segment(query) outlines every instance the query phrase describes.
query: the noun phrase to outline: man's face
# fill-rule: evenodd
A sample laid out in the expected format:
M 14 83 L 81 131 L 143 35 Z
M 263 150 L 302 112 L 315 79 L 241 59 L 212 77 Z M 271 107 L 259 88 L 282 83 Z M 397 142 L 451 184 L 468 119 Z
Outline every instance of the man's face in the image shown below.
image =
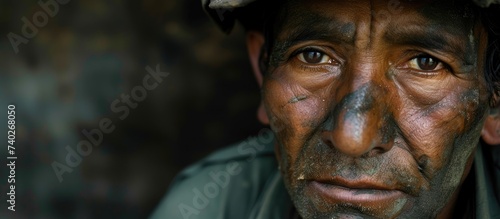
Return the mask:
M 290 2 L 281 10 L 275 29 L 275 40 L 269 57 L 270 63 L 262 91 L 266 110 L 277 139 L 277 155 L 286 186 L 299 213 L 306 218 L 334 218 L 348 216 L 423 218 L 435 217 L 452 206 L 460 186 L 468 173 L 488 108 L 487 104 L 488 96 L 482 74 L 486 37 L 481 27 L 475 20 L 471 7 L 448 1 L 366 1 L 360 0 L 342 1 L 301 0 Z

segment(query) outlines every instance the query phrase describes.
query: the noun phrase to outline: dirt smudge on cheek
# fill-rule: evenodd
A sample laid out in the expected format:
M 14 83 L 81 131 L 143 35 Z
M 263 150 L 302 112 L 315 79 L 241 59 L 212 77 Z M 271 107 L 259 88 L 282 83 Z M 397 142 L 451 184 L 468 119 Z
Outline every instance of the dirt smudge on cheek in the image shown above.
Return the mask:
M 454 109 L 458 111 L 458 116 L 449 121 L 451 124 L 455 124 L 457 120 L 462 127 L 455 129 L 455 131 L 450 131 L 449 136 L 455 136 L 452 140 L 443 142 L 442 147 L 448 147 L 443 149 L 441 161 L 437 160 L 438 163 L 442 162 L 442 165 L 436 166 L 437 172 L 431 177 L 431 190 L 427 191 L 422 191 L 422 193 L 429 202 L 425 205 L 433 206 L 437 206 L 438 211 L 434 212 L 434 215 L 437 215 L 444 205 L 449 202 L 452 197 L 461 184 L 466 170 L 468 166 L 468 161 L 473 154 L 478 144 L 482 127 L 486 116 L 487 108 L 487 101 L 481 103 L 478 88 L 474 89 L 469 89 L 463 92 L 457 98 L 458 106 Z
M 480 103 L 479 91 L 476 89 L 472 89 L 463 93 L 460 99 L 464 105 L 463 112 L 462 112 L 464 123 L 463 121 L 464 126 L 461 133 L 459 133 L 453 144 L 450 161 L 448 165 L 449 169 L 448 174 L 451 177 L 445 177 L 445 179 L 451 179 L 443 186 L 456 186 L 461 183 L 460 181 L 461 177 L 453 176 L 453 173 L 461 175 L 463 174 L 467 161 L 476 148 L 480 138 L 480 134 L 486 117 L 487 107 L 487 103 Z
M 486 109 L 485 103 L 480 103 L 480 93 L 478 89 L 475 89 L 464 92 L 465 93 L 461 96 L 460 100 L 464 105 L 464 129 L 467 130 L 467 128 L 474 128 L 481 121 L 484 116 Z
M 304 100 L 308 98 L 308 96 L 304 95 L 298 95 L 300 96 L 296 96 L 292 98 L 287 102 L 290 103 L 296 103 L 300 101 Z

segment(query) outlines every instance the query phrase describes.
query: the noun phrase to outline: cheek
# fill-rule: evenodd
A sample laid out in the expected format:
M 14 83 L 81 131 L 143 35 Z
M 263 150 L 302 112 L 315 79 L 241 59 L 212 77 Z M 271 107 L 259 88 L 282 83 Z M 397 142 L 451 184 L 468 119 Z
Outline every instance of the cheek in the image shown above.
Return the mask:
M 331 85 L 319 87 L 306 86 L 308 84 L 294 82 L 295 80 L 285 76 L 279 72 L 274 72 L 272 76 L 267 76 L 263 85 L 263 99 L 270 122 L 271 127 L 277 138 L 277 140 L 282 147 L 286 147 L 286 151 L 281 149 L 282 153 L 286 153 L 286 157 L 291 158 L 290 162 L 293 162 L 298 155 L 300 149 L 305 143 L 307 138 L 314 133 L 319 125 L 323 122 L 328 115 L 328 106 L 330 99 L 326 97 L 330 90 Z
M 467 157 L 471 154 L 477 143 L 485 110 L 481 101 L 479 89 L 463 85 L 463 89 L 440 96 L 439 101 L 435 104 L 423 107 L 419 106 L 415 102 L 407 101 L 403 109 L 411 109 L 402 111 L 399 115 L 400 127 L 410 149 L 421 167 L 425 169 L 428 175 L 432 175 L 457 156 L 461 157 L 462 162 L 466 162 Z

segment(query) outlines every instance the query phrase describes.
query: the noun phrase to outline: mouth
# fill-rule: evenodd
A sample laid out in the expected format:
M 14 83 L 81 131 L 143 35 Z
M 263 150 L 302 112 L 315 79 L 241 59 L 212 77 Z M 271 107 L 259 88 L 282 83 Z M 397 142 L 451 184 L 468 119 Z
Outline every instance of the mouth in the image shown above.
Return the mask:
M 395 188 L 371 181 L 367 180 L 358 180 L 350 181 L 340 178 L 336 178 L 331 180 L 310 180 L 308 183 L 308 190 L 316 195 L 319 195 L 324 200 L 332 204 L 350 205 L 354 206 L 374 208 L 384 208 L 395 204 L 395 203 L 403 201 L 407 195 L 402 191 Z

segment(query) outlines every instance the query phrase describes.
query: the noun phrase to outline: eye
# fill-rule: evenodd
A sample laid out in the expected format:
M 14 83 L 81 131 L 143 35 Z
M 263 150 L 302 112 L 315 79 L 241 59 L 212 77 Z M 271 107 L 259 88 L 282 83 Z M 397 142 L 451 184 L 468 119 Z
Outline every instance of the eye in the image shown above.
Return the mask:
M 415 69 L 425 71 L 433 71 L 440 70 L 444 68 L 444 64 L 439 60 L 431 56 L 425 55 L 424 56 L 420 56 L 412 59 L 409 61 L 409 67 Z
M 297 58 L 301 61 L 308 64 L 319 64 L 332 63 L 332 58 L 322 52 L 315 50 L 308 50 L 298 54 Z

